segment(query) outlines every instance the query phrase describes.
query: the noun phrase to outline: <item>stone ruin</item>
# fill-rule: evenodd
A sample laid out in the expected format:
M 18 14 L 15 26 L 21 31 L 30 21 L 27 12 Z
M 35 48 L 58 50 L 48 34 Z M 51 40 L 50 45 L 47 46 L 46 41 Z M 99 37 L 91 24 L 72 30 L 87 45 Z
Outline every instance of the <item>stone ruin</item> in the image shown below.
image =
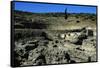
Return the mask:
M 59 37 L 60 38 L 68 41 L 72 43 L 77 43 L 75 44 L 79 45 L 77 44 L 82 45 L 82 41 L 85 39 L 87 39 L 87 37 L 93 37 L 94 35 L 94 33 L 92 29 L 82 28 L 83 29 L 79 29 L 78 32 L 75 30 L 64 33 L 60 34 Z
M 78 52 L 79 53 L 78 51 L 81 51 L 84 56 L 84 53 L 85 49 L 82 49 L 78 47 L 76 49 L 72 47 L 76 47 L 76 45 L 83 45 L 83 40 L 87 39 L 87 42 L 88 40 L 87 38 L 90 36 L 93 36 L 93 32 L 92 30 L 88 30 L 84 28 L 82 29 L 80 29 L 77 33 L 76 29 L 74 32 L 74 30 L 67 32 L 59 34 L 58 32 L 58 37 L 53 37 L 55 36 L 51 33 L 44 31 L 41 33 L 41 37 L 44 37 L 43 41 L 42 39 L 38 40 L 40 39 L 34 39 L 30 41 L 24 42 L 24 44 L 22 43 L 16 43 L 15 46 L 16 50 L 15 48 L 14 53 L 16 55 L 14 61 L 19 63 L 16 65 L 18 66 L 33 65 L 39 65 L 54 64 L 70 63 L 77 63 L 75 62 L 83 61 L 82 59 L 80 59 L 77 61 L 75 60 L 76 58 L 73 59 L 74 51 L 71 51 L 69 48 L 70 48 Z M 92 61 L 92 59 L 89 55 L 89 58 L 87 55 L 87 58 L 85 58 L 83 57 L 84 61 L 88 61 Z M 79 57 L 81 56 L 80 54 Z M 68 48 L 66 48 L 67 46 Z

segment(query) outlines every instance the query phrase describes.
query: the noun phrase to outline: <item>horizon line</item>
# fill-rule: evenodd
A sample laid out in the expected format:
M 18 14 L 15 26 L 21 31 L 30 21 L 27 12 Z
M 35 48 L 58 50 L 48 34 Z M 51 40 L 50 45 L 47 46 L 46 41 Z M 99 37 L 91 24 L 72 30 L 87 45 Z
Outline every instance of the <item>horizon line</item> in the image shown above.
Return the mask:
M 33 12 L 29 11 L 17 10 L 13 10 L 16 11 L 26 12 L 33 13 L 64 13 L 66 12 Z M 67 12 L 67 13 L 78 14 L 97 14 L 95 13 L 90 13 L 86 12 L 88 13 L 84 12 Z

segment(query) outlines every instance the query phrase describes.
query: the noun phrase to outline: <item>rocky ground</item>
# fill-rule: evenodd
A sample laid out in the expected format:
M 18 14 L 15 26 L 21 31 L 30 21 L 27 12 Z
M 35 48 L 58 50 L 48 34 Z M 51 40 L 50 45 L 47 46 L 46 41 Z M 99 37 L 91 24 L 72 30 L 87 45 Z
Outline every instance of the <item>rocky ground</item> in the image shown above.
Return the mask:
M 56 35 L 57 33 L 55 34 L 51 32 L 53 31 L 46 31 L 46 30 L 42 32 L 40 36 L 37 36 L 23 39 L 23 40 L 16 41 L 15 44 L 15 54 L 18 56 L 15 56 L 15 60 L 18 61 L 18 62 L 20 66 L 33 65 L 38 65 L 55 64 L 70 63 L 85 62 L 89 62 L 96 61 L 96 37 L 82 35 L 82 33 L 79 35 L 75 34 L 74 36 L 69 36 L 69 39 L 67 36 L 65 37 L 61 34 Z M 66 34 L 68 34 L 67 32 Z M 74 34 L 73 32 L 72 34 Z
M 57 64 L 71 63 L 86 62 L 92 62 L 97 61 L 97 45 L 96 40 L 97 42 L 96 25 L 96 21 L 95 16 L 93 16 L 90 18 L 88 18 L 92 15 L 89 16 L 85 15 L 77 15 L 80 17 L 75 17 L 74 15 L 70 15 L 67 20 L 64 19 L 63 16 L 58 16 L 56 17 L 44 15 L 45 16 L 37 15 L 30 15 L 32 14 L 27 15 L 27 13 L 23 14 L 23 11 L 20 15 L 20 11 L 19 13 L 15 13 L 15 23 L 14 25 L 15 29 L 14 36 L 14 52 L 13 50 L 14 55 L 11 57 L 14 57 L 14 66 L 19 66 L 36 65 L 40 65 Z M 37 18 L 38 20 L 34 19 Z

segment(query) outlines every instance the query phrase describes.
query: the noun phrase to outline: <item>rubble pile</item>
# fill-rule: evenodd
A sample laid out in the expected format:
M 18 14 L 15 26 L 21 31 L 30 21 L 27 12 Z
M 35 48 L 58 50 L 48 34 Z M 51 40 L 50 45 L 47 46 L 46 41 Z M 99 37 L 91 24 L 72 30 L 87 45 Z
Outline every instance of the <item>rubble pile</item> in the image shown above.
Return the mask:
M 84 62 L 96 61 L 96 42 L 95 38 L 91 37 L 90 37 L 86 34 L 85 34 L 82 32 L 79 33 L 81 34 L 74 32 L 67 33 L 63 34 L 60 34 L 60 36 L 55 35 L 52 33 L 45 31 L 43 31 L 40 36 L 39 38 L 43 38 L 42 39 L 38 39 L 38 37 L 36 38 L 35 36 L 35 40 L 33 36 L 33 39 L 32 37 L 30 42 L 30 40 L 18 42 L 17 40 L 15 43 L 15 47 L 14 51 L 15 57 L 14 61 L 17 62 L 17 66 L 38 65 L 55 64 L 69 63 Z

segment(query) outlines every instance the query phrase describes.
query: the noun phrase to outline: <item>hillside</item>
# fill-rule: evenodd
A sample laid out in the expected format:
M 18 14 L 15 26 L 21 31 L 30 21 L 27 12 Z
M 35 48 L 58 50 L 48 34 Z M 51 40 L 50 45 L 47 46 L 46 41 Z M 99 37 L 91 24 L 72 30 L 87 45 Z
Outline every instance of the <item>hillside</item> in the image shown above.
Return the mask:
M 65 14 L 63 13 L 32 13 L 19 11 L 15 11 L 14 17 L 15 21 L 15 27 L 19 28 L 18 27 L 18 26 L 24 28 L 40 29 L 46 29 L 58 30 L 73 29 L 79 29 L 85 27 L 89 27 L 87 26 L 94 28 L 96 28 L 96 16 L 95 14 L 91 14 L 87 13 L 88 14 L 80 13 L 81 14 L 69 13 L 67 14 L 68 18 L 66 20 L 65 18 Z M 39 26 L 40 25 L 42 26 Z M 43 28 L 42 27 L 43 25 Z
M 14 27 L 14 47 L 13 51 L 14 55 L 14 62 L 15 66 L 19 66 L 36 65 L 40 65 L 57 64 L 74 63 L 92 62 L 96 62 L 97 60 L 97 39 L 97 31 L 96 33 L 97 28 L 96 15 L 94 14 L 86 14 L 82 13 L 78 14 L 74 13 L 67 13 L 67 19 L 65 13 L 34 13 L 19 11 L 14 11 L 13 18 L 14 16 L 14 22 L 12 22 Z

